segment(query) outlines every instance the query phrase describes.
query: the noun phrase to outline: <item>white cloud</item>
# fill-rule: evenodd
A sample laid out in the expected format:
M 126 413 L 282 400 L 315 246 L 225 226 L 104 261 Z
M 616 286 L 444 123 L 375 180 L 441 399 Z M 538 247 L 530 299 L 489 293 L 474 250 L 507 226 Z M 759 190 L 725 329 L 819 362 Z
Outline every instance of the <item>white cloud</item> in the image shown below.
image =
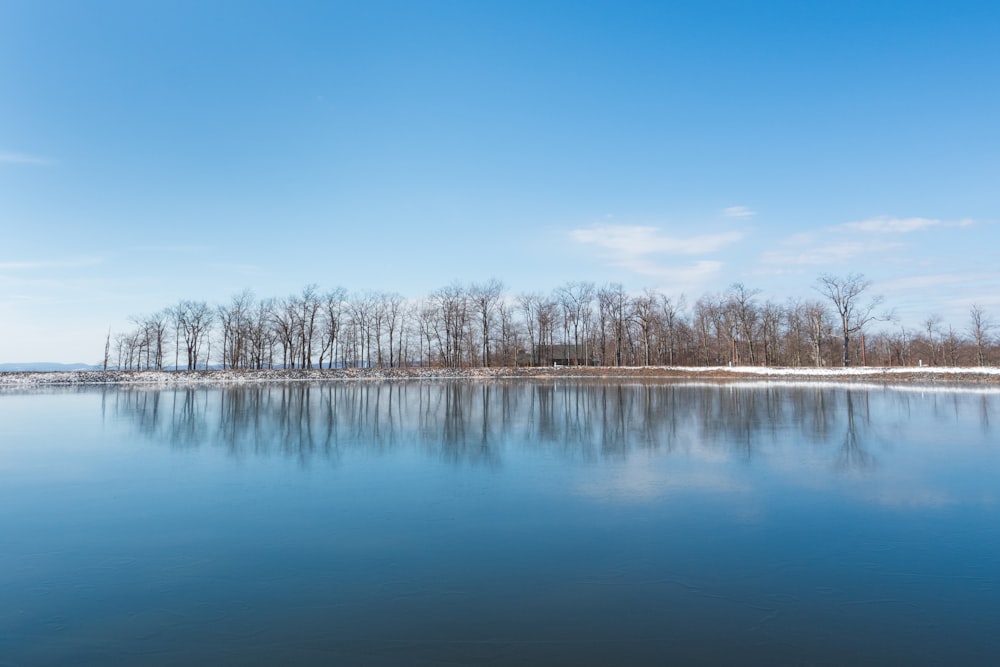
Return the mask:
M 714 252 L 743 238 L 742 232 L 728 232 L 680 238 L 660 235 L 658 229 L 650 226 L 600 225 L 586 229 L 576 229 L 571 231 L 570 236 L 577 242 L 595 245 L 616 253 L 640 256 L 660 253 L 693 255 Z
M 701 259 L 679 266 L 674 262 L 667 263 L 661 260 L 664 255 L 692 256 L 712 253 L 743 239 L 744 235 L 740 232 L 727 232 L 686 237 L 664 236 L 656 227 L 646 226 L 612 225 L 599 225 L 589 228 L 571 230 L 570 237 L 576 242 L 597 247 L 611 266 L 619 267 L 640 275 L 648 276 L 674 283 L 696 283 L 720 271 L 723 265 L 720 261 Z
M 823 265 L 849 261 L 860 256 L 884 252 L 902 247 L 904 244 L 896 242 L 884 242 L 880 243 L 866 242 L 844 242 L 840 243 L 819 243 L 811 247 L 793 251 L 773 251 L 765 253 L 760 257 L 763 263 L 770 264 L 797 265 Z
M 150 252 L 163 253 L 167 252 L 171 253 L 188 254 L 207 253 L 213 250 L 212 246 L 207 245 L 187 244 L 170 244 L 166 245 L 141 245 L 130 248 L 129 252 L 139 252 L 143 253 Z
M 686 266 L 665 266 L 644 258 L 637 258 L 627 263 L 623 261 L 615 264 L 639 274 L 654 277 L 665 280 L 672 284 L 682 284 L 699 283 L 711 276 L 720 272 L 723 266 L 723 262 L 708 260 L 702 260 Z
M 831 231 L 851 231 L 880 234 L 903 234 L 938 227 L 966 227 L 974 224 L 972 220 L 964 219 L 957 221 L 943 221 L 939 219 L 934 219 L 919 217 L 899 218 L 887 216 L 878 216 L 865 220 L 845 223 L 831 227 Z
M 0 163 L 20 164 L 43 165 L 53 164 L 53 160 L 43 157 L 20 153 L 0 151 Z
M 56 269 L 61 269 L 82 268 L 97 265 L 103 262 L 103 259 L 94 257 L 85 257 L 76 259 L 62 260 L 28 261 L 0 262 L 0 271 L 11 272 Z
M 723 213 L 725 217 L 737 218 L 750 217 L 754 216 L 755 212 L 748 207 L 744 206 L 731 206 L 724 209 Z
M 783 245 L 790 246 L 798 245 L 799 246 L 808 245 L 816 240 L 816 234 L 809 232 L 799 232 L 788 237 L 783 241 Z
M 803 232 L 787 237 L 781 244 L 785 249 L 766 252 L 761 256 L 762 263 L 768 265 L 800 266 L 825 265 L 848 262 L 860 257 L 895 251 L 908 245 L 894 239 L 903 235 L 935 228 L 964 227 L 974 224 L 971 220 L 948 221 L 921 217 L 902 218 L 887 216 L 877 216 L 868 219 L 829 226 L 815 232 Z M 852 234 L 851 240 L 844 240 L 847 233 Z
M 888 292 L 909 291 L 921 291 L 961 284 L 979 283 L 985 281 L 995 281 L 1000 279 L 1000 275 L 983 273 L 953 273 L 947 274 L 937 273 L 902 277 L 882 283 L 883 290 Z
M 213 269 L 220 270 L 228 273 L 246 276 L 265 276 L 269 274 L 259 265 L 247 263 L 210 263 L 206 265 Z

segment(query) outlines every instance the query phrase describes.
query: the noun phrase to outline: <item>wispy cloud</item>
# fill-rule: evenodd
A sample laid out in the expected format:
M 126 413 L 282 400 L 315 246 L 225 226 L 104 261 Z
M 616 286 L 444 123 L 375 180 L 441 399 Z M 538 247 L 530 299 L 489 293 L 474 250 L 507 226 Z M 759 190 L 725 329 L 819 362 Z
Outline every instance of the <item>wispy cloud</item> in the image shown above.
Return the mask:
M 268 274 L 260 265 L 245 263 L 210 263 L 205 266 L 213 269 L 235 274 L 239 274 L 245 276 L 264 276 Z
M 666 236 L 653 226 L 599 225 L 589 228 L 571 230 L 570 238 L 578 243 L 596 247 L 611 266 L 619 267 L 640 275 L 648 276 L 676 283 L 692 283 L 701 281 L 721 270 L 722 262 L 709 259 L 701 259 L 678 266 L 677 261 L 665 262 L 664 255 L 692 256 L 710 254 L 742 240 L 744 236 L 742 232 L 726 232 L 685 237 Z
M 166 245 L 140 245 L 131 247 L 130 252 L 148 253 L 146 252 L 163 253 L 192 254 L 202 254 L 211 252 L 214 248 L 209 245 L 187 244 L 168 244 Z
M 966 219 L 955 221 L 944 221 L 937 219 L 918 217 L 901 218 L 886 216 L 878 216 L 865 220 L 845 223 L 831 227 L 830 231 L 842 231 L 881 234 L 904 234 L 928 229 L 936 227 L 965 227 L 973 224 L 972 220 Z
M 600 225 L 591 228 L 571 230 L 570 237 L 579 243 L 590 244 L 624 255 L 643 256 L 661 253 L 691 255 L 710 253 L 741 240 L 744 235 L 740 232 L 725 232 L 716 234 L 700 235 L 683 238 L 661 235 L 657 228 L 649 226 Z
M 731 206 L 723 209 L 723 216 L 731 218 L 741 218 L 752 217 L 756 214 L 753 210 L 746 206 Z
M 44 165 L 55 164 L 54 160 L 45 157 L 21 153 L 0 151 L 0 163 L 36 165 Z
M 819 243 L 806 247 L 766 252 L 761 257 L 761 261 L 766 264 L 797 265 L 819 265 L 834 264 L 849 261 L 861 256 L 884 252 L 902 247 L 904 244 L 896 242 L 864 242 Z
M 702 282 L 714 275 L 720 273 L 723 266 L 723 262 L 711 260 L 703 260 L 697 261 L 692 264 L 679 266 L 674 264 L 665 265 L 642 257 L 628 262 L 623 261 L 615 264 L 636 273 L 666 281 L 671 284 L 693 284 Z
M 0 271 L 10 272 L 44 270 L 83 268 L 100 264 L 103 262 L 103 258 L 91 257 L 83 257 L 74 259 L 62 260 L 22 261 L 4 262 L 0 260 Z
M 953 221 L 922 217 L 908 217 L 876 216 L 865 220 L 849 222 L 830 226 L 811 232 L 798 233 L 788 237 L 781 243 L 781 248 L 766 252 L 761 255 L 761 262 L 765 265 L 799 266 L 818 265 L 827 265 L 850 262 L 860 257 L 889 253 L 908 246 L 900 237 L 913 233 L 937 228 L 966 227 L 975 223 L 968 219 Z
M 1000 294 L 997 290 L 997 286 L 1000 282 L 1000 271 L 977 271 L 971 272 L 927 276 L 927 282 L 921 280 L 922 276 L 894 280 L 886 284 L 886 292 L 908 296 L 921 304 L 934 296 L 941 306 L 941 313 L 946 320 L 958 325 L 964 325 L 971 306 L 975 304 L 985 307 L 993 315 L 1000 307 Z
M 882 283 L 883 290 L 888 292 L 907 291 L 916 291 L 921 292 L 928 289 L 943 288 L 959 284 L 993 284 L 1000 279 L 1000 274 L 996 273 L 935 273 L 901 277 Z

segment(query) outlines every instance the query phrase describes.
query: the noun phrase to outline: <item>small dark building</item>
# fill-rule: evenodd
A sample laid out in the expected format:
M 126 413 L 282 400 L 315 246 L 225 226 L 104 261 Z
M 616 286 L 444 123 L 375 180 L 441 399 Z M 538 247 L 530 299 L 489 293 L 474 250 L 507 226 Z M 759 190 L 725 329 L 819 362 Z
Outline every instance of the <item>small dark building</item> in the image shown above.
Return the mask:
M 535 355 L 523 351 L 518 354 L 518 365 L 525 366 L 531 365 L 548 366 L 598 366 L 599 364 L 595 351 L 591 346 L 557 344 L 559 345 L 540 345 L 535 348 Z

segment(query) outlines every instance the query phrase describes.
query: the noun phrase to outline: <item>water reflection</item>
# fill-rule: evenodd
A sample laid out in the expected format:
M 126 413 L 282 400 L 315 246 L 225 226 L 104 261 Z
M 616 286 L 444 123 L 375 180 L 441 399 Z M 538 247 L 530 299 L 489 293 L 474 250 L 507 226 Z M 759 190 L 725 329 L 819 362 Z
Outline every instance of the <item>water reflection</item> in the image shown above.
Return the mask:
M 870 412 L 868 408 L 869 403 L 867 394 L 863 394 L 863 413 L 856 418 L 855 411 L 855 401 L 853 393 L 849 389 L 846 393 L 846 431 L 838 462 L 841 468 L 862 470 L 872 466 L 874 459 L 865 447 L 863 438 L 859 436 L 859 421 L 863 428 L 870 426 Z
M 977 419 L 984 434 L 989 434 L 998 395 L 943 394 L 823 385 L 702 385 L 649 383 L 453 382 L 435 383 L 401 382 L 255 385 L 221 388 L 188 387 L 163 390 L 109 389 L 104 398 L 105 408 L 144 437 L 179 449 L 219 444 L 236 456 L 290 456 L 307 463 L 317 459 L 337 460 L 349 449 L 377 455 L 412 446 L 431 456 L 456 464 L 500 466 L 510 442 L 568 459 L 625 460 L 638 451 L 666 452 L 704 450 L 751 461 L 762 452 L 798 443 L 829 451 L 831 464 L 841 470 L 862 471 L 877 464 L 876 449 L 899 441 L 921 419 L 944 425 Z
M 41 665 L 188 664 L 502 665 L 669 664 L 1000 664 L 998 589 L 1000 452 L 992 427 L 1000 393 L 806 384 L 709 384 L 533 381 L 529 382 L 338 382 L 154 389 L 91 387 L 0 393 L 0 535 L 0 663 Z

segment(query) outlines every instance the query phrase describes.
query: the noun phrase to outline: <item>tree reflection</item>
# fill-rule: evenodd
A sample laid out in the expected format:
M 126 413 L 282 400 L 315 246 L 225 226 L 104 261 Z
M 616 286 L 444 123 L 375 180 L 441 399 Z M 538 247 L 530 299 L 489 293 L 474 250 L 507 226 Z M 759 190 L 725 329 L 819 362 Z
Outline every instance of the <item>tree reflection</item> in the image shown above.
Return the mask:
M 534 449 L 566 459 L 623 460 L 640 451 L 689 452 L 703 450 L 748 461 L 762 454 L 790 448 L 826 448 L 838 467 L 850 470 L 869 469 L 875 461 L 868 444 L 872 436 L 871 389 L 805 384 L 790 386 L 722 384 L 702 385 L 655 382 L 604 382 L 593 380 L 570 384 L 545 381 L 443 382 L 347 382 L 262 384 L 220 388 L 188 387 L 159 390 L 122 389 L 108 393 L 105 401 L 118 419 L 128 422 L 142 437 L 178 448 L 222 446 L 233 456 L 284 456 L 308 463 L 321 458 L 337 462 L 349 451 L 380 455 L 411 447 L 454 465 L 500 466 L 508 447 Z M 906 428 L 910 410 L 908 394 L 876 390 L 882 415 L 899 414 L 899 428 Z M 989 413 L 996 396 L 984 396 L 976 406 L 984 429 L 990 428 Z M 936 418 L 949 419 L 950 411 L 936 411 Z
M 863 439 L 859 437 L 855 411 L 854 392 L 849 389 L 845 392 L 846 406 L 846 431 L 838 459 L 838 466 L 845 469 L 861 471 L 871 467 L 875 460 L 865 447 Z M 862 392 L 865 409 L 864 421 L 867 426 L 869 422 L 868 399 L 868 392 Z

